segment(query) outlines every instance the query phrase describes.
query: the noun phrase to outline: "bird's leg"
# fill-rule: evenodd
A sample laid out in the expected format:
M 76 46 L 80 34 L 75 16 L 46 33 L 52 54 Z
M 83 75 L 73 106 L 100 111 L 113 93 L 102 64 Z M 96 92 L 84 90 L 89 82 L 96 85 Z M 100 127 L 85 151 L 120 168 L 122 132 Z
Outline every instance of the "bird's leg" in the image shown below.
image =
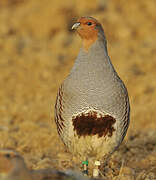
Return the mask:
M 94 166 L 95 164 L 95 168 L 93 170 L 93 177 L 95 178 L 99 177 L 100 170 L 99 169 L 100 164 L 101 165 L 100 161 L 95 161 Z
M 82 161 L 83 167 L 83 174 L 87 176 L 88 176 L 88 160 L 84 160 L 86 161 Z

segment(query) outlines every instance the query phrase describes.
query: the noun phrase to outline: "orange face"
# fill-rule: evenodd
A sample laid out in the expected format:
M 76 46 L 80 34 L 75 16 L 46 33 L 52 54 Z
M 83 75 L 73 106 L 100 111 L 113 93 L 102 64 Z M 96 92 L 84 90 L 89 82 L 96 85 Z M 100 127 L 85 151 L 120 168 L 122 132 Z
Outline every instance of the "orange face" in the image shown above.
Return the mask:
M 15 155 L 10 152 L 1 151 L 0 154 L 0 173 L 4 174 L 4 175 L 10 172 L 13 168 L 13 164 L 11 162 L 12 157 Z
M 91 45 L 97 40 L 98 36 L 99 28 L 102 28 L 99 22 L 95 19 L 91 17 L 81 17 L 81 18 L 77 20 L 77 22 L 73 25 L 72 29 L 76 29 L 77 33 L 79 34 L 83 41 L 83 44 L 86 50 L 88 50 Z

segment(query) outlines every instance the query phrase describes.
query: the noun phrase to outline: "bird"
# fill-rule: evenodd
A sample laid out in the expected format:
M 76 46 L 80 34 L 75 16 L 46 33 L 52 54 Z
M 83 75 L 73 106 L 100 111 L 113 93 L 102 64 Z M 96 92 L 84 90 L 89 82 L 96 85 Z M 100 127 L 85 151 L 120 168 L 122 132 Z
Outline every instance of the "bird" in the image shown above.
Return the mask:
M 55 120 L 57 128 L 57 131 L 61 139 L 69 151 L 74 157 L 83 162 L 87 160 L 91 162 L 104 161 L 117 149 L 125 137 L 130 121 L 130 106 L 128 93 L 126 87 L 116 71 L 109 57 L 107 47 L 107 42 L 103 28 L 99 21 L 92 17 L 86 16 L 80 18 L 73 24 L 72 29 L 75 30 L 82 40 L 82 46 L 73 66 L 68 75 L 59 87 L 57 94 L 55 106 Z
M 70 170 L 65 171 L 61 171 L 53 169 L 46 169 L 32 170 L 28 169 L 24 161 L 24 159 L 17 151 L 10 149 L 0 149 L 0 180 L 89 180 L 89 178 L 85 178 L 81 173 Z
M 26 165 L 22 156 L 17 152 L 13 150 L 9 149 L 0 149 L 0 179 L 3 180 L 32 180 L 32 177 L 30 172 Z

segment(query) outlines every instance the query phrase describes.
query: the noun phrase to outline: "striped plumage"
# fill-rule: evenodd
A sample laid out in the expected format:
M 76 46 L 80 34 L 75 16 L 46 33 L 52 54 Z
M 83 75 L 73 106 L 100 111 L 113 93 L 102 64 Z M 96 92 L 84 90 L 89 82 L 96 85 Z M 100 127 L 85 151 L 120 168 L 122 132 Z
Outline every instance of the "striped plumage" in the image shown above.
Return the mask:
M 84 158 L 95 159 L 107 158 L 121 143 L 127 131 L 129 123 L 129 118 L 130 108 L 128 94 L 126 88 L 121 79 L 120 79 L 113 66 L 108 55 L 106 41 L 102 27 L 98 21 L 90 17 L 81 17 L 73 27 L 76 28 L 83 41 L 83 48 L 81 49 L 73 67 L 70 73 L 59 88 L 56 101 L 55 110 L 55 119 L 59 135 L 64 143 L 73 154 L 83 160 Z

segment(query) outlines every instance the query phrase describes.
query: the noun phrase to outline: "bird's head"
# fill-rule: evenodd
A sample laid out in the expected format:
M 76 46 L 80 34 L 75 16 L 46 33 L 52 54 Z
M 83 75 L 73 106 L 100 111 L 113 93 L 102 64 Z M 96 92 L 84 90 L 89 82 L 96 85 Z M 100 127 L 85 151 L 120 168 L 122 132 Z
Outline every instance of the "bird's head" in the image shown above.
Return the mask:
M 73 23 L 72 29 L 76 30 L 76 31 L 80 36 L 82 39 L 84 48 L 88 51 L 88 50 L 93 43 L 99 38 L 103 37 L 104 39 L 104 33 L 103 29 L 101 25 L 97 20 L 92 17 L 82 17 L 78 19 L 74 25 Z
M 2 176 L 6 176 L 14 171 L 16 171 L 18 169 L 25 167 L 24 159 L 16 152 L 12 150 L 4 149 L 0 149 L 0 177 Z

